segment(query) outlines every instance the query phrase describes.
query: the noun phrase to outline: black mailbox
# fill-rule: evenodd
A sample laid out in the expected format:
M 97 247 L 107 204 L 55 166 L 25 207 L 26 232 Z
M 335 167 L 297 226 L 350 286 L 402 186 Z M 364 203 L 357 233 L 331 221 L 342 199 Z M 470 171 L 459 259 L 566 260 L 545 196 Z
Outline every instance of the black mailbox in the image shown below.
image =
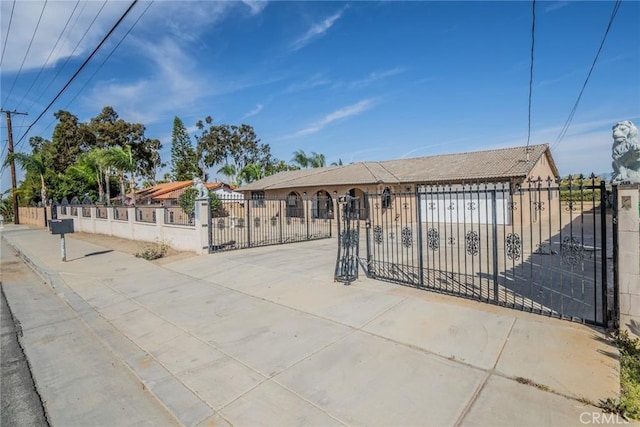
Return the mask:
M 51 219 L 49 222 L 51 234 L 64 234 L 73 233 L 74 231 L 73 219 L 69 218 L 67 219 Z

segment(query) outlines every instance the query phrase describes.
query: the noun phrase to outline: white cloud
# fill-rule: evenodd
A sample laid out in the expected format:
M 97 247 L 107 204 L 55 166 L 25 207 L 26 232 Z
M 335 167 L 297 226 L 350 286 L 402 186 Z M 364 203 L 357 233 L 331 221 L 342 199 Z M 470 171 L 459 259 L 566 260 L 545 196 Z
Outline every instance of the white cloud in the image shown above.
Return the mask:
M 330 84 L 333 82 L 328 78 L 324 77 L 321 75 L 317 74 L 302 82 L 296 83 L 291 84 L 286 90 L 288 92 L 296 92 L 315 88 L 316 87 L 325 86 Z
M 547 6 L 544 8 L 544 12 L 546 13 L 563 8 L 569 5 L 569 1 L 555 1 L 557 2 L 552 2 Z
M 380 72 L 373 72 L 364 78 L 347 84 L 350 89 L 357 89 L 362 88 L 368 86 L 377 81 L 403 73 L 405 71 L 401 68 L 397 67 L 392 69 Z
M 49 1 L 46 5 L 41 1 L 16 1 L 12 19 L 11 14 L 13 2 L 3 0 L 0 4 L 1 25 L 0 31 L 3 42 L 9 28 L 5 52 L 3 53 L 2 68 L 3 73 L 18 71 L 22 65 L 22 71 L 41 68 L 46 63 L 49 68 L 60 60 L 71 56 L 80 56 L 92 50 L 128 5 L 122 2 L 109 2 L 99 14 L 103 2 L 83 2 L 74 10 L 75 2 L 67 2 Z M 83 39 L 83 35 L 96 16 L 96 20 Z M 69 23 L 63 35 L 63 29 L 69 19 Z M 78 50 L 74 51 L 79 42 Z M 12 23 L 9 29 L 10 18 Z M 42 18 L 38 24 L 42 12 Z
M 86 97 L 92 103 L 91 108 L 98 111 L 105 105 L 112 105 L 125 120 L 151 124 L 160 120 L 173 117 L 175 111 L 179 111 L 188 107 L 198 100 L 210 94 L 209 86 L 197 69 L 195 63 L 176 41 L 168 38 L 159 41 L 143 40 L 132 38 L 131 41 L 140 59 L 147 60 L 147 65 L 151 71 L 146 77 L 132 81 L 123 81 L 116 79 L 97 83 Z M 162 51 L 162 55 L 157 54 Z
M 328 125 L 336 121 L 346 119 L 346 118 L 358 115 L 370 109 L 375 105 L 376 101 L 372 99 L 365 99 L 357 103 L 337 110 L 328 114 L 322 119 L 291 135 L 281 138 L 284 139 L 290 139 L 298 137 L 310 135 L 318 132 Z
M 242 119 L 245 119 L 256 115 L 262 111 L 264 107 L 262 104 L 256 104 L 255 108 L 250 111 L 243 116 Z
M 312 25 L 306 33 L 291 44 L 291 50 L 296 51 L 307 45 L 309 42 L 322 36 L 334 25 L 337 20 L 341 18 L 343 14 L 347 7 L 345 7 L 329 17 L 323 20 L 322 22 Z
M 267 1 L 259 0 L 242 0 L 242 3 L 249 7 L 251 14 L 254 15 L 261 13 L 268 4 L 268 2 Z

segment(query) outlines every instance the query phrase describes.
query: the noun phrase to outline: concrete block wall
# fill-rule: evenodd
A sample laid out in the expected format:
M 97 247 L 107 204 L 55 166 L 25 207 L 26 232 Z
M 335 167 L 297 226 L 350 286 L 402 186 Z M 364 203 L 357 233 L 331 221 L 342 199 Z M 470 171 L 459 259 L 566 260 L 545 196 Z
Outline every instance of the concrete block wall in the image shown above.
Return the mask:
M 618 272 L 620 317 L 620 329 L 628 331 L 631 336 L 640 336 L 640 183 L 631 185 L 619 185 L 618 190 L 618 196 L 617 200 L 618 208 L 618 258 L 617 262 Z
M 62 207 L 58 206 L 58 218 L 74 218 L 74 231 L 108 235 L 143 242 L 163 242 L 177 250 L 194 252 L 200 254 L 208 252 L 208 241 L 207 214 L 208 205 L 205 200 L 204 206 L 200 205 L 196 207 L 202 211 L 200 217 L 204 219 L 204 222 L 196 220 L 195 226 L 165 224 L 164 217 L 164 208 L 160 207 L 156 209 L 156 223 L 136 221 L 135 207 L 118 208 L 126 211 L 126 220 L 122 211 L 119 219 L 115 219 L 113 207 L 107 208 L 107 218 L 97 218 L 96 209 L 93 205 L 89 208 L 91 213 L 89 217 L 83 216 L 81 208 L 74 210 L 67 208 L 66 215 L 62 213 Z

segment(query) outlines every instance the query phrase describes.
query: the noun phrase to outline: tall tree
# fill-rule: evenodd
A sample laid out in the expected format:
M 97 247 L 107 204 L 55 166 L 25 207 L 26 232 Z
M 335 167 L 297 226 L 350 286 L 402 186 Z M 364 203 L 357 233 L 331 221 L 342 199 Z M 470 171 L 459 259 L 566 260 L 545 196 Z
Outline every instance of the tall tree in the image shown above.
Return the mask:
M 45 180 L 45 175 L 47 172 L 47 167 L 41 153 L 29 154 L 18 152 L 8 155 L 5 164 L 15 161 L 29 174 L 30 174 L 40 177 L 40 197 L 43 204 L 47 204 L 47 188 Z
M 301 168 L 307 168 L 309 165 L 309 158 L 303 150 L 298 150 L 293 153 L 293 157 L 291 161 L 296 164 Z
M 201 171 L 198 167 L 196 153 L 192 145 L 190 137 L 182 121 L 179 117 L 175 116 L 173 126 L 171 146 L 171 175 L 174 181 L 180 181 L 191 180 L 201 175 Z
M 317 152 L 312 152 L 312 156 L 310 157 L 309 162 L 310 166 L 314 168 L 320 168 L 325 166 L 326 162 L 324 154 L 316 153 Z
M 243 124 L 239 126 L 226 124 L 218 125 L 213 125 L 213 120 L 209 115 L 204 122 L 200 121 L 196 124 L 200 134 L 196 135 L 198 156 L 203 168 L 208 168 L 214 165 L 229 165 L 239 174 L 247 165 L 254 164 L 264 170 L 272 160 L 269 144 L 261 144 L 254 130 L 250 125 Z
M 132 157 L 135 161 L 137 165 L 137 172 L 143 177 L 155 180 L 155 175 L 157 168 L 162 166 L 159 153 L 162 146 L 158 139 L 150 139 L 145 137 L 145 126 L 138 123 L 130 123 L 121 119 L 112 107 L 107 106 L 95 117 L 91 119 L 88 128 L 91 132 L 95 140 L 94 145 L 99 148 L 122 147 L 130 146 Z
M 324 154 L 313 152 L 309 156 L 302 150 L 297 150 L 293 154 L 292 162 L 298 165 L 302 168 L 307 168 L 309 167 L 314 168 L 318 168 L 326 166 L 326 162 Z
M 217 173 L 220 173 L 226 176 L 227 178 L 228 183 L 232 185 L 237 185 L 239 184 L 236 176 L 236 171 L 234 166 L 232 165 L 226 164 L 218 170 Z
M 129 173 L 129 191 L 132 193 L 131 204 L 136 204 L 135 195 L 135 173 L 137 166 L 130 146 L 126 146 L 125 149 L 118 147 L 112 147 L 106 151 L 107 162 L 116 172 L 120 185 L 120 189 L 122 204 L 125 205 L 126 195 L 125 185 L 126 179 L 126 174 Z
M 55 126 L 52 137 L 51 145 L 41 145 L 40 148 L 46 157 L 51 157 L 52 166 L 54 173 L 64 173 L 68 167 L 75 163 L 77 156 L 83 152 L 88 150 L 92 143 L 92 135 L 84 124 L 80 123 L 76 116 L 67 111 L 61 110 L 54 114 L 55 118 L 60 122 Z

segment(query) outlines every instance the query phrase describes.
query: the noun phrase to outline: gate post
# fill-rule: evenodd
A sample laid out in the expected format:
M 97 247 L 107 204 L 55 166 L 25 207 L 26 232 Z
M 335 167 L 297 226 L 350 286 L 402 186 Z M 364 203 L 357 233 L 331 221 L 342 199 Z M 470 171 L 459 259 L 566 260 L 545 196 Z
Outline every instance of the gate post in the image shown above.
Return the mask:
M 619 281 L 620 323 L 620 328 L 632 333 L 636 336 L 640 336 L 640 201 L 640 184 L 618 185 L 617 209 L 618 247 L 617 265 Z
M 606 192 L 605 181 L 601 179 L 600 186 L 600 209 L 601 231 L 601 299 L 602 323 L 604 328 L 608 327 L 609 318 L 608 295 L 608 280 L 607 257 L 607 231 L 606 208 Z M 597 315 L 594 320 L 597 322 Z M 615 319 L 615 314 L 612 315 Z
M 424 288 L 424 266 L 423 253 L 422 220 L 421 195 L 421 190 L 419 186 L 416 186 L 415 198 L 416 200 L 417 217 L 416 219 L 417 223 L 418 243 L 418 250 L 419 272 L 419 285 Z
M 494 302 L 499 303 L 498 281 L 498 238 L 497 215 L 497 201 L 495 183 L 494 188 L 491 192 L 491 199 L 492 205 L 491 209 L 492 219 L 492 235 L 493 246 L 492 251 L 493 263 L 493 274 L 494 296 Z
M 211 249 L 210 242 L 211 231 L 209 227 L 210 219 L 209 221 L 210 211 L 208 198 L 200 198 L 195 200 L 194 222 L 198 245 L 196 252 L 199 254 L 209 253 L 210 249 Z M 134 215 L 129 215 L 129 221 L 131 221 Z

